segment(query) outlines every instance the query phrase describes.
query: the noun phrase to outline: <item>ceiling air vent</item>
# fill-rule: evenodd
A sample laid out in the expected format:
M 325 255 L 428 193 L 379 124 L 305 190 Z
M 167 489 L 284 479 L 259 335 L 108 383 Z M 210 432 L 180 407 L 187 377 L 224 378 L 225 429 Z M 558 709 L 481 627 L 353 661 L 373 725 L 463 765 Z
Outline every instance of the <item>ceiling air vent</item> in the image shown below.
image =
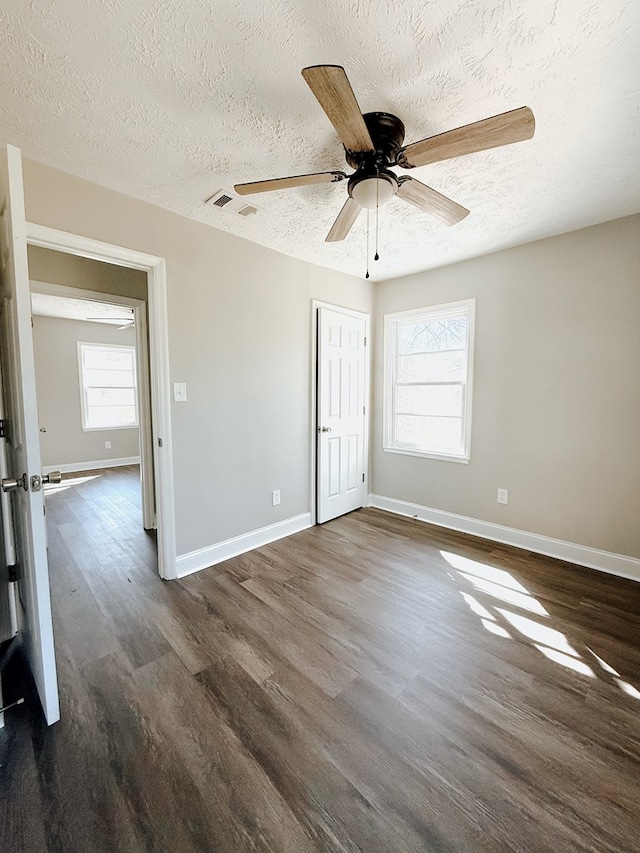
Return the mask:
M 258 212 L 258 208 L 252 205 L 247 204 L 243 199 L 229 192 L 223 190 L 219 190 L 206 200 L 205 204 L 219 208 L 224 208 L 225 211 L 233 213 L 246 218 Z

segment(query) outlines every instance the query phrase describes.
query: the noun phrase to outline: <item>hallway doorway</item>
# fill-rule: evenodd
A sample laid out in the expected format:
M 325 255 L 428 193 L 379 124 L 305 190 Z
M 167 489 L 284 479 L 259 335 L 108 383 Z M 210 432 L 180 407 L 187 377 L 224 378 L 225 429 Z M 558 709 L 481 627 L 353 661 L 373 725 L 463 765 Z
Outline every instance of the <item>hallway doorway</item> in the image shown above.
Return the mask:
M 153 473 L 152 436 L 146 301 L 39 281 L 31 279 L 32 326 L 41 458 L 44 473 L 59 471 L 64 474 L 123 465 L 139 465 L 143 527 L 148 530 L 156 527 L 155 486 Z M 81 262 L 80 270 L 86 278 L 105 264 L 72 258 L 72 262 Z M 53 257 L 59 253 L 45 252 L 45 257 Z M 36 262 L 35 267 L 42 274 L 41 266 Z M 144 276 L 139 274 L 145 288 Z
M 151 436 L 150 445 L 155 493 L 155 525 L 157 533 L 157 573 L 164 579 L 176 578 L 176 557 L 172 449 L 169 386 L 168 335 L 166 278 L 166 267 L 164 259 L 126 248 L 27 222 L 26 237 L 29 248 L 53 250 L 53 254 L 100 262 L 104 265 L 140 271 L 146 276 L 146 314 L 141 310 L 137 319 L 148 321 L 148 369 L 149 375 Z

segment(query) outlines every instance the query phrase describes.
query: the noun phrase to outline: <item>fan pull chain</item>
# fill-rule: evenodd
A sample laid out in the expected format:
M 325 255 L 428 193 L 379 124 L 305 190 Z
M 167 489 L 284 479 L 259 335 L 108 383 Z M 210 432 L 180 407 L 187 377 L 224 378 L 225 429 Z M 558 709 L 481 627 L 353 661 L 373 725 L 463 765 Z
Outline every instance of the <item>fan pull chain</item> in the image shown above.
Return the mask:
M 367 213 L 366 236 L 366 273 L 365 278 L 368 279 L 370 277 L 368 265 L 369 253 L 369 208 L 367 208 Z
M 379 170 L 378 172 L 378 179 L 376 182 L 376 223 L 375 246 L 375 251 L 374 260 L 377 261 L 379 260 L 378 248 L 379 218 Z

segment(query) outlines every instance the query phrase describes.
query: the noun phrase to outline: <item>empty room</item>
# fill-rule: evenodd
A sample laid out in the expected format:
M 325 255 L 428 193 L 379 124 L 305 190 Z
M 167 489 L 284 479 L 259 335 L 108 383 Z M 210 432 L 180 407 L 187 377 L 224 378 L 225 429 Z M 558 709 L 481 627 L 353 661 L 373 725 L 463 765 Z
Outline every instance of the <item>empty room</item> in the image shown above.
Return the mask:
M 235 3 L 6 0 L 0 11 L 1 280 L 0 301 L 0 850 L 10 853 L 315 851 L 401 853 L 640 853 L 640 169 L 640 8 L 635 3 L 475 2 Z

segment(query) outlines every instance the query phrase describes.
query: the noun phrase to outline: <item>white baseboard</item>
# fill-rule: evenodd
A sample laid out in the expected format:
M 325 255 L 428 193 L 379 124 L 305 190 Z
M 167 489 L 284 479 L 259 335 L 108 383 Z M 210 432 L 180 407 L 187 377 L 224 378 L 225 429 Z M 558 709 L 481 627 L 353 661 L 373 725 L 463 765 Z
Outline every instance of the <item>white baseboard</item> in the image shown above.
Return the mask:
M 140 456 L 115 458 L 85 462 L 66 463 L 59 465 L 49 465 L 42 468 L 43 474 L 47 474 L 53 471 L 59 471 L 62 473 L 74 473 L 84 471 L 138 464 L 140 464 Z
M 311 513 L 306 513 L 232 538 L 201 549 L 178 556 L 176 560 L 177 577 L 181 578 L 198 571 L 272 542 L 312 527 Z
M 412 503 L 370 493 L 368 500 L 369 506 L 450 529 L 548 556 L 636 581 L 640 581 L 640 560 L 630 557 L 552 538 Z

